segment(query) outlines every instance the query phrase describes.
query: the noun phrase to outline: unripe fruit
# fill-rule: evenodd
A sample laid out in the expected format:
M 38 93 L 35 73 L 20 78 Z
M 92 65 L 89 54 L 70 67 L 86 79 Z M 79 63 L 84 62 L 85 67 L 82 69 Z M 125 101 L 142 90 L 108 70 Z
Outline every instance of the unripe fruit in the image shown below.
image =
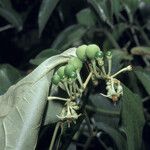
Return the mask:
M 85 51 L 86 51 L 87 45 L 81 45 L 83 46 L 79 46 L 76 50 L 76 54 L 78 58 L 82 61 L 85 61 L 86 60 L 86 56 Z
M 91 44 L 87 46 L 86 52 L 85 52 L 87 57 L 90 59 L 94 59 L 97 52 L 101 50 L 100 49 L 98 46 L 94 44 Z
M 72 58 L 67 62 L 72 65 L 73 65 L 76 70 L 80 70 L 82 68 L 83 64 L 81 60 L 77 57 L 74 57 Z
M 65 75 L 64 76 L 64 72 L 65 66 L 60 67 L 57 71 L 58 76 L 59 75 L 61 79 L 63 79 Z
M 107 56 L 105 57 L 111 58 L 112 56 L 112 52 L 111 51 L 107 51 L 105 55 Z
M 95 58 L 103 58 L 104 55 L 102 51 L 98 51 L 97 53 L 96 51 Z
M 75 79 L 77 76 L 76 72 L 72 72 L 72 75 L 71 73 L 70 78 Z
M 61 80 L 59 75 L 57 74 L 53 74 L 55 75 L 51 78 L 53 79 L 51 80 L 53 84 L 58 85 L 58 84 L 60 81 Z
M 76 71 L 76 70 L 72 64 L 68 64 L 68 66 L 67 64 L 64 70 L 64 74 L 68 77 L 70 78 L 72 75 L 72 73 Z

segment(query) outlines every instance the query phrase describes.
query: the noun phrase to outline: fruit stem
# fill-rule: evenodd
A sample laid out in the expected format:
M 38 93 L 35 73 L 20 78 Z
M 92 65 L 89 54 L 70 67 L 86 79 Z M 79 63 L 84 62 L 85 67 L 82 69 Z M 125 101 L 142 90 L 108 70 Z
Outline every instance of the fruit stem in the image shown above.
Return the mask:
M 50 100 L 54 100 L 55 99 L 64 101 L 68 101 L 68 99 L 59 97 L 51 96 L 50 96 L 46 99 Z
M 56 137 L 58 130 L 60 126 L 60 122 L 56 122 L 58 123 L 56 124 L 54 132 L 52 138 L 49 149 L 50 150 L 54 149 L 53 148 Z
M 91 60 L 92 65 L 93 69 L 93 71 L 96 77 L 99 77 L 99 75 L 96 69 L 96 64 L 95 60 Z
M 83 86 L 83 84 L 80 74 L 78 70 L 76 70 L 77 78 L 79 82 L 80 86 Z
M 108 60 L 108 75 L 107 73 L 108 77 L 111 73 L 112 63 L 112 59 L 110 58 L 106 59 Z
M 122 69 L 110 77 L 112 77 L 113 78 L 120 74 L 121 73 L 127 71 L 131 71 L 132 70 L 132 66 L 130 65 Z
M 98 58 L 97 61 L 100 68 L 104 76 L 106 76 L 106 71 L 105 70 L 103 58 Z
M 67 92 L 69 96 L 71 96 L 68 86 L 67 82 L 64 81 L 63 83 Z
M 73 90 L 72 83 L 69 83 L 69 89 L 71 97 L 73 96 Z
M 86 80 L 83 85 L 84 89 L 85 89 L 92 76 L 92 74 L 94 73 L 90 72 Z

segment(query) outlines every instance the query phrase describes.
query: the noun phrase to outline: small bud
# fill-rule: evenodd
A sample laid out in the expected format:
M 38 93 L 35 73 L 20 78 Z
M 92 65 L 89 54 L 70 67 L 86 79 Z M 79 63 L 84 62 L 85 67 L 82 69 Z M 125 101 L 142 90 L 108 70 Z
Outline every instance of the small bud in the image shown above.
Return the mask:
M 95 58 L 103 58 L 104 55 L 102 51 L 98 51 L 97 53 L 96 51 Z
M 112 52 L 111 51 L 107 51 L 106 53 L 106 57 L 109 59 L 113 58 L 112 57 Z

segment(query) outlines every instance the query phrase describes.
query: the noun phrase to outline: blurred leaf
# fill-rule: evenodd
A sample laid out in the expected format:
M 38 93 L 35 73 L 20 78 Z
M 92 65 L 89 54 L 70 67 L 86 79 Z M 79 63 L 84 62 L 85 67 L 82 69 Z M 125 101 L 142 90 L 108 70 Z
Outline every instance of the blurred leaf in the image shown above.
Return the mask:
M 34 65 L 39 65 L 40 64 L 48 58 L 61 52 L 59 51 L 57 51 L 53 49 L 47 49 L 45 50 L 44 50 L 38 54 L 35 58 L 30 60 L 30 63 Z
M 114 13 L 117 18 L 118 16 L 118 15 L 122 8 L 121 1 L 119 0 L 113 0 L 115 1 L 111 1 L 113 12 Z
M 138 95 L 135 94 L 126 87 L 124 85 L 124 93 L 122 98 L 121 99 L 122 103 L 121 120 L 121 125 L 120 130 L 125 133 L 127 141 L 127 150 L 141 150 L 142 142 L 142 135 L 143 127 L 145 123 L 144 115 L 143 110 L 142 102 Z
M 118 149 L 119 150 L 121 150 L 123 148 L 125 150 L 126 150 L 126 140 L 125 139 L 120 132 L 116 129 L 115 129 L 108 125 L 102 122 L 97 122 L 96 124 L 98 128 L 106 133 L 112 138 L 116 145 Z
M 113 54 L 112 61 L 112 73 L 114 73 L 119 70 L 122 66 L 122 61 L 131 61 L 133 59 L 131 55 L 128 54 L 128 52 L 121 50 L 117 49 L 119 50 L 115 49 L 110 50 L 112 51 L 112 56 Z
M 0 96 L 0 144 L 2 150 L 7 149 L 16 149 L 20 150 L 35 149 L 37 141 L 38 135 L 39 130 L 43 119 L 43 114 L 45 111 L 47 100 L 46 101 L 49 91 L 49 87 L 51 83 L 51 76 L 52 78 L 54 68 L 62 63 L 67 62 L 70 56 L 75 55 L 75 48 L 70 49 L 59 55 L 54 56 L 48 59 L 27 76 L 14 85 L 9 88 L 9 89 L 4 95 Z M 53 115 L 47 122 L 48 123 L 54 122 L 58 120 L 56 114 L 60 113 L 62 108 L 55 110 L 56 106 L 55 105 L 59 104 L 59 101 L 55 101 L 55 103 L 49 101 L 51 108 L 49 113 Z
M 0 95 L 5 93 L 12 84 L 16 83 L 16 80 L 17 82 L 20 77 L 21 79 L 21 74 L 17 69 L 12 66 L 8 64 L 4 64 L 0 65 Z
M 150 0 L 143 0 L 145 3 L 150 4 Z
M 1 0 L 0 3 L 1 7 L 0 5 L 0 16 L 2 16 L 4 18 L 16 28 L 20 31 L 21 29 L 22 31 L 23 25 L 22 19 L 20 15 L 20 14 L 13 9 L 10 1 L 9 0 L 3 1 L 5 0 Z
M 114 25 L 112 30 L 111 31 L 107 31 L 111 36 L 116 43 L 122 35 L 123 33 L 127 28 L 127 24 L 123 23 L 119 23 L 115 25 Z M 111 39 L 110 38 L 106 38 L 103 45 L 104 48 L 105 49 L 109 49 L 114 47 L 114 46 Z
M 135 11 L 136 11 L 139 5 L 141 0 L 124 0 L 123 2 L 129 7 L 133 14 Z
M 97 95 L 91 95 L 90 98 L 91 102 L 93 103 L 94 107 L 93 107 L 96 112 L 95 111 L 94 117 L 96 122 L 102 122 L 109 125 L 110 126 L 116 128 L 118 128 L 119 120 L 120 107 L 120 103 L 116 104 L 118 105 L 113 105 L 113 104 L 109 99 L 104 97 L 99 94 L 95 94 Z
M 114 40 L 118 40 L 123 33 L 127 28 L 127 24 L 125 23 L 119 23 L 115 25 L 112 32 L 112 36 L 116 39 Z
M 112 27 L 113 26 L 112 23 L 112 15 L 110 15 L 110 10 L 108 7 L 107 9 L 106 0 L 88 0 L 88 1 L 92 6 L 98 15 L 102 22 L 103 21 L 105 23 L 106 23 L 110 26 Z
M 0 0 L 0 5 L 5 8 L 11 8 L 12 7 L 11 2 L 10 0 Z
M 90 8 L 86 8 L 77 13 L 76 18 L 77 16 L 77 20 L 79 24 L 84 25 L 88 27 L 93 26 L 96 24 L 96 17 L 93 12 L 92 12 Z
M 148 55 L 150 54 L 150 47 L 138 46 L 137 47 L 133 47 L 131 50 L 131 54 L 135 55 L 139 55 L 143 56 Z
M 60 0 L 42 0 L 42 3 L 41 4 L 39 13 L 38 18 L 39 32 L 40 36 L 42 32 L 51 14 L 55 8 L 59 1 Z
M 150 95 L 150 71 L 147 71 L 141 68 L 142 69 L 137 69 L 134 71 L 136 75 L 143 85 L 148 94 Z
M 57 37 L 53 43 L 51 47 L 54 49 L 60 50 L 64 50 L 68 48 L 70 46 L 79 45 L 79 44 L 82 39 L 81 39 L 84 35 L 86 31 L 86 30 L 83 26 L 79 25 L 74 25 L 70 26 L 61 32 Z

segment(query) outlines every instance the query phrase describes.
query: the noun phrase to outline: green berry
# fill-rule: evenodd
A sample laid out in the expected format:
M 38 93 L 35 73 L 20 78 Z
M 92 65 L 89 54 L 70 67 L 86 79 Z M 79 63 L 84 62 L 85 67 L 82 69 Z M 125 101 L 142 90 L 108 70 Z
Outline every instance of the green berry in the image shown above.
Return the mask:
M 112 56 L 112 52 L 111 51 L 107 51 L 106 53 L 106 57 L 111 58 Z
M 96 51 L 95 58 L 103 58 L 104 55 L 102 51 L 98 51 L 97 53 Z
M 76 72 L 72 72 L 72 75 L 71 73 L 70 78 L 75 79 L 77 76 Z
M 100 49 L 97 45 L 93 44 L 91 44 L 87 46 L 86 52 L 85 52 L 87 57 L 90 59 L 94 59 L 96 54 L 96 53 L 100 51 Z
M 86 60 L 86 56 L 85 51 L 86 51 L 87 45 L 81 45 L 83 46 L 79 46 L 76 50 L 76 54 L 78 58 L 82 61 L 85 61 Z
M 59 75 L 58 74 L 54 74 L 54 76 L 52 78 L 52 83 L 56 85 L 58 85 L 58 84 L 60 81 L 61 80 Z
M 64 74 L 68 77 L 70 78 L 72 75 L 72 73 L 76 71 L 76 70 L 72 64 L 68 64 L 68 66 L 67 64 L 64 70 Z
M 72 65 L 73 65 L 76 70 L 80 70 L 82 68 L 83 64 L 81 60 L 77 57 L 74 57 L 70 59 L 68 63 Z
M 61 79 L 63 79 L 65 75 L 64 76 L 64 72 L 65 66 L 60 67 L 57 71 L 58 76 L 59 75 Z

